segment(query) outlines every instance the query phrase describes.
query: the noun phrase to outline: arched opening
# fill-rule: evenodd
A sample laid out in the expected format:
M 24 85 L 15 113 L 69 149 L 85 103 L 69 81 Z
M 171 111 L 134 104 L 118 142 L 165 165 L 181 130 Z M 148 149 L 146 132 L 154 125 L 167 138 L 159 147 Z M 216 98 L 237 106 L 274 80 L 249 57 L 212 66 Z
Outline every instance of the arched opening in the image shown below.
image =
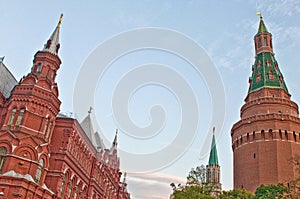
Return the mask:
M 7 153 L 7 149 L 4 147 L 0 147 L 0 173 L 2 173 L 2 172 L 6 158 Z
M 38 184 L 40 182 L 42 174 L 42 172 L 44 165 L 44 161 L 42 158 L 39 162 L 39 163 L 36 173 L 36 178 L 35 180 Z

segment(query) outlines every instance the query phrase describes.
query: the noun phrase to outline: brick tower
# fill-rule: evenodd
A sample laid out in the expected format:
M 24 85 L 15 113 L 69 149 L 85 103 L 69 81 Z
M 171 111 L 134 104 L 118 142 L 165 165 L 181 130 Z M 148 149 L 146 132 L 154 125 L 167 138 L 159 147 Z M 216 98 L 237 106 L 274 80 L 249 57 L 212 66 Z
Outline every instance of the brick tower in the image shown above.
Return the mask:
M 56 117 L 60 109 L 61 102 L 58 98 L 58 89 L 55 81 L 56 75 L 61 63 L 58 52 L 60 46 L 59 41 L 59 33 L 62 16 L 57 26 L 42 50 L 37 52 L 34 57 L 33 64 L 30 73 L 23 77 L 17 85 L 13 89 L 9 97 L 4 101 L 1 114 L 2 122 L 0 133 L 0 173 L 2 174 L 0 183 L 1 193 L 5 192 L 8 198 L 52 198 L 53 194 L 44 183 L 47 173 L 49 165 L 50 149 L 50 144 Z
M 254 37 L 255 49 L 255 61 L 252 67 L 252 74 L 249 80 L 249 88 L 248 93 L 245 99 L 245 104 L 241 107 L 240 114 L 241 119 L 231 128 L 232 146 L 234 157 L 234 188 L 244 188 L 250 191 L 254 192 L 256 188 L 262 184 L 275 184 L 298 178 L 298 173 L 289 160 L 296 154 L 300 154 L 300 120 L 298 114 L 298 105 L 290 99 L 291 95 L 289 93 L 282 74 L 279 69 L 279 67 L 274 55 L 272 43 L 272 35 L 268 31 L 260 13 L 260 21 L 258 31 Z

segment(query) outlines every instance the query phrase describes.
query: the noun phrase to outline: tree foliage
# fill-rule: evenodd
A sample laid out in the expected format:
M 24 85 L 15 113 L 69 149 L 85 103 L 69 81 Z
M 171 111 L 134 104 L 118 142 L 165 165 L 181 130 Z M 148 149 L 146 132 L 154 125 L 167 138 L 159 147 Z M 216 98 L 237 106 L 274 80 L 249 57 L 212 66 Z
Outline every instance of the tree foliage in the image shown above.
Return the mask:
M 282 184 L 277 184 L 279 185 L 262 185 L 256 189 L 255 195 L 254 199 L 282 199 L 291 198 L 290 195 L 289 189 Z
M 244 189 L 234 189 L 236 190 L 224 191 L 223 191 L 221 195 L 218 197 L 221 199 L 252 199 L 254 198 L 254 194 Z

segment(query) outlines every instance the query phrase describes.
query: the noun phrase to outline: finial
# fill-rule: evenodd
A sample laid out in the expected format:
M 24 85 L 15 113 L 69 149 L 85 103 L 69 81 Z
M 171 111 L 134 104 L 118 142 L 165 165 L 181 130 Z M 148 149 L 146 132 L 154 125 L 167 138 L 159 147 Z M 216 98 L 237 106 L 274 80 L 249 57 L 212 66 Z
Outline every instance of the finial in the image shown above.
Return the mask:
M 116 129 L 116 137 L 118 134 L 118 129 Z
M 262 17 L 262 13 L 261 12 L 257 12 L 256 15 L 260 17 L 260 19 L 264 18 Z
M 126 170 L 124 173 L 124 178 L 126 178 L 127 174 Z
M 213 127 L 213 135 L 215 132 L 215 127 Z
M 91 114 L 93 110 L 92 106 L 91 108 L 90 106 L 88 113 Z
M 60 28 L 61 22 L 62 22 L 63 14 L 64 13 L 61 13 L 60 18 L 58 23 L 57 28 Z

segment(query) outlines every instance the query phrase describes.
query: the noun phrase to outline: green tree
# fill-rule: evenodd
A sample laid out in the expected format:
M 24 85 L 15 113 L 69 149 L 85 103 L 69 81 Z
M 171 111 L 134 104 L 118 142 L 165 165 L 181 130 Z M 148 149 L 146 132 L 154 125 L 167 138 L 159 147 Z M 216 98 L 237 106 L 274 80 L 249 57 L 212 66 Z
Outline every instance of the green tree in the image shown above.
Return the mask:
M 187 184 L 192 185 L 200 185 L 198 184 L 204 185 L 206 182 L 206 168 L 202 163 L 202 165 L 195 168 L 196 169 L 192 168 L 187 177 Z
M 256 189 L 255 195 L 254 199 L 282 199 L 291 198 L 290 195 L 289 189 L 282 184 L 277 184 L 279 185 L 262 185 Z
M 234 189 L 236 190 L 224 191 L 223 191 L 221 195 L 220 194 L 219 199 L 252 199 L 254 198 L 254 194 L 244 189 Z
M 206 183 L 206 169 L 204 165 L 202 165 L 195 168 L 192 168 L 187 177 L 187 183 L 184 185 L 179 184 L 177 186 L 173 183 L 170 184 L 173 190 L 173 194 L 172 195 L 174 199 L 213 199 L 213 198 L 210 194 L 212 187 L 208 186 Z

